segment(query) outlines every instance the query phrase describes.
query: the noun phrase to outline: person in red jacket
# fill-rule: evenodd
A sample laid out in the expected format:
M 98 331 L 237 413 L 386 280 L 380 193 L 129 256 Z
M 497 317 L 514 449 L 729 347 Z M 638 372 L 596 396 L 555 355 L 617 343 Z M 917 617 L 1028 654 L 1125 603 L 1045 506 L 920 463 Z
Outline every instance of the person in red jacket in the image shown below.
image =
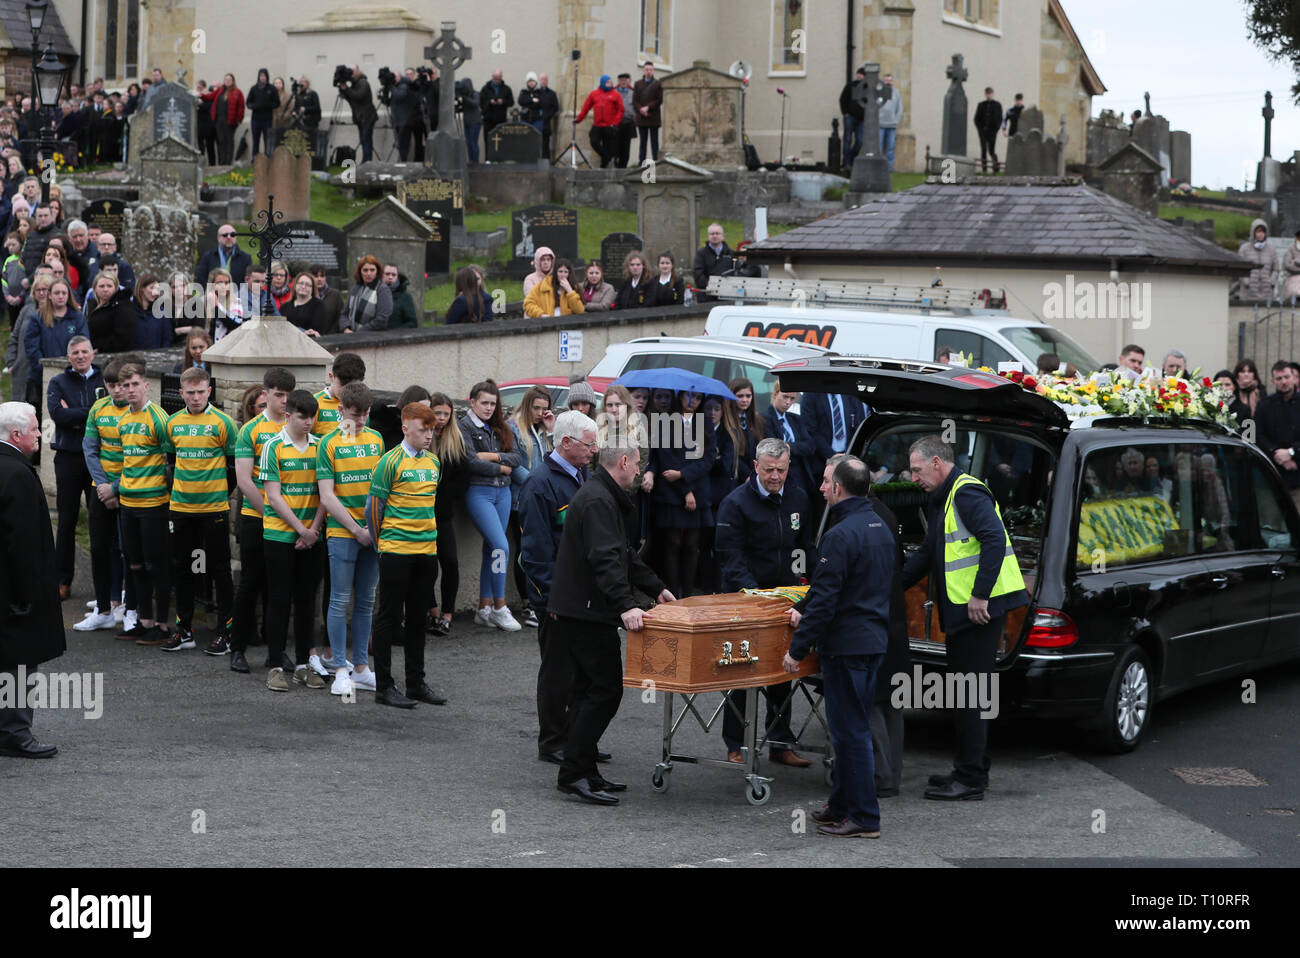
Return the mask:
M 211 97 L 210 115 L 213 121 L 217 145 L 219 165 L 230 165 L 233 157 L 234 134 L 244 118 L 245 106 L 244 96 L 235 83 L 234 74 L 226 73 L 222 86 L 211 89 L 205 99 Z
M 590 134 L 591 145 L 601 160 L 601 168 L 607 168 L 613 162 L 616 150 L 618 128 L 623 118 L 624 106 L 621 95 L 611 87 L 611 76 L 602 74 L 598 87 L 589 94 L 575 120 L 575 125 L 582 122 L 589 110 L 593 111 L 593 127 Z

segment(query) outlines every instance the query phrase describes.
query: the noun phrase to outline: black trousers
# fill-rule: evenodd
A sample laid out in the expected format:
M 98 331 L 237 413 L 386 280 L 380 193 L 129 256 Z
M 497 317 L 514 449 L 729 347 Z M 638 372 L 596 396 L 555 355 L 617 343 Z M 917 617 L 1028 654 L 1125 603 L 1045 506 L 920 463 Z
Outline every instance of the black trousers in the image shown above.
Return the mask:
M 777 754 L 788 750 L 795 738 L 790 725 L 788 708 L 792 689 L 792 682 L 783 682 L 766 687 L 761 690 L 767 700 L 765 734 L 773 742 L 769 747 L 770 754 Z M 748 689 L 737 689 L 730 692 L 731 707 L 724 709 L 723 738 L 729 751 L 736 751 L 741 748 L 744 738 L 744 724 L 742 720 L 746 706 Z M 762 740 L 762 736 L 757 736 L 756 743 Z
M 622 665 L 618 626 L 559 616 L 551 623 L 552 632 L 563 634 L 563 641 L 567 644 L 573 675 L 572 700 L 569 716 L 569 726 L 564 748 L 564 761 L 558 775 L 558 784 L 565 785 L 600 777 L 597 767 L 598 743 L 618 710 L 622 697 Z
M 568 646 L 569 637 L 565 630 L 555 628 L 555 620 L 543 610 L 537 610 L 539 617 L 538 640 L 541 659 L 537 679 L 537 706 L 539 725 L 538 748 L 540 753 L 562 750 L 565 746 L 569 722 L 568 712 L 573 684 L 573 669 Z
M 425 156 L 425 148 L 426 132 L 423 122 L 413 125 L 406 125 L 399 128 L 397 138 L 398 153 L 400 162 L 406 162 L 413 138 L 414 140 L 414 161 L 423 163 Z
M 204 574 L 212 578 L 217 598 L 218 632 L 228 634 L 232 624 L 234 597 L 233 581 L 230 566 L 229 527 L 229 510 L 214 513 L 199 513 L 171 512 L 173 573 L 175 585 L 176 625 L 187 631 L 192 629 L 195 591 Z M 204 571 L 194 572 L 196 566 Z
M 612 165 L 615 158 L 615 153 L 617 146 L 617 127 L 593 126 L 590 135 L 590 141 L 593 149 L 600 158 L 600 168 L 607 168 Z
M 997 644 L 1003 632 L 1006 616 L 1000 616 L 981 626 L 973 626 L 946 636 L 946 652 L 949 671 L 976 675 L 977 688 L 983 688 L 988 676 L 995 669 Z M 956 753 L 954 761 L 954 776 L 964 785 L 982 788 L 987 787 L 991 762 L 987 752 L 989 720 L 980 717 L 980 709 L 977 707 L 953 710 Z
M 297 666 L 307 664 L 314 637 L 316 593 L 320 583 L 325 549 L 321 539 L 311 549 L 296 549 L 293 543 L 264 539 L 264 556 L 267 569 L 275 569 L 276 586 L 269 589 L 265 628 L 270 668 L 278 667 L 287 643 L 291 605 Z
M 258 599 L 265 594 L 266 572 L 262 519 L 241 514 L 238 520 L 238 542 L 240 550 L 241 574 L 235 600 L 234 617 L 231 646 L 236 651 L 245 652 L 256 629 Z
M 131 573 L 125 550 L 125 524 L 123 516 L 123 510 L 120 506 L 113 512 L 117 530 L 117 543 L 118 553 L 116 561 L 120 562 L 122 573 L 122 585 L 124 609 L 128 611 L 138 611 L 138 603 L 135 578 Z
M 0 747 L 19 747 L 28 744 L 33 738 L 32 729 L 33 709 L 29 707 L 17 708 L 0 708 Z M 17 667 L 0 670 L 0 678 L 4 679 L 6 685 L 18 692 L 18 674 Z M 35 672 L 34 668 L 28 667 L 27 676 L 29 684 Z
M 217 121 L 215 129 L 215 135 L 219 165 L 231 165 L 234 147 L 234 135 L 236 127 L 228 124 L 223 117 L 222 121 Z
M 170 556 L 168 523 L 169 511 L 166 505 L 144 508 L 136 508 L 123 505 L 121 509 L 123 546 L 128 566 L 128 575 L 134 579 L 139 619 L 154 619 L 161 627 L 167 619 L 170 601 Z
M 617 129 L 615 165 L 619 168 L 626 168 L 629 159 L 631 143 L 635 135 L 636 128 L 633 121 L 624 121 Z
M 530 606 L 526 582 L 526 575 L 520 562 L 522 532 L 518 512 L 512 510 L 507 528 L 507 535 L 510 551 L 512 572 L 515 586 L 525 606 Z
M 424 662 L 424 636 L 429 597 L 432 593 L 437 574 L 437 557 L 433 554 L 401 555 L 381 552 L 376 616 L 372 632 L 372 648 L 377 690 L 383 690 L 396 685 L 392 675 L 392 646 L 400 633 L 404 654 L 404 668 L 407 690 L 417 688 L 425 681 Z
M 91 500 L 97 500 L 84 456 L 78 451 L 58 449 L 54 453 L 54 466 L 56 481 L 56 500 L 58 520 L 58 528 L 56 538 L 56 562 L 61 584 L 71 584 L 75 575 L 76 541 L 75 536 L 83 497 L 89 510 Z
M 459 569 L 455 531 L 455 511 L 450 505 L 441 510 L 435 507 L 439 549 L 437 554 L 441 583 L 441 603 L 437 599 L 438 588 L 430 586 L 431 605 L 437 607 L 442 615 L 454 614 L 459 583 Z
M 988 160 L 991 156 L 994 173 L 1001 171 L 996 151 L 997 145 L 997 131 L 990 134 L 983 131 L 978 131 L 981 151 L 981 170 L 987 173 L 988 165 Z
M 644 165 L 647 151 L 647 138 L 649 142 L 651 155 L 656 163 L 659 158 L 659 150 L 658 139 L 659 127 L 647 127 L 643 126 L 637 128 L 639 137 L 639 165 Z
M 102 503 L 92 488 L 89 499 L 89 515 L 88 519 L 93 582 L 98 610 L 102 613 L 109 613 L 113 602 L 120 599 L 122 590 L 123 567 L 119 531 L 119 509 L 110 509 Z
M 210 122 L 198 126 L 198 148 L 206 157 L 209 165 L 216 165 L 216 137 L 214 125 Z

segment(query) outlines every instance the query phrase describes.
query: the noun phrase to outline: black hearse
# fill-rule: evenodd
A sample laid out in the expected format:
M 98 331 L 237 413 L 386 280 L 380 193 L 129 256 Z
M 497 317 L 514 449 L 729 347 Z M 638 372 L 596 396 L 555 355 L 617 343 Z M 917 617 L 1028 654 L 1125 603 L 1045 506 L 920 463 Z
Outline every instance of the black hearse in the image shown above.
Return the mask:
M 1183 418 L 1156 421 L 1109 417 L 1070 420 L 1062 407 L 1002 377 L 981 371 L 933 364 L 829 356 L 781 363 L 773 369 L 785 390 L 854 394 L 875 410 L 854 437 L 851 449 L 872 467 L 875 491 L 898 515 L 905 544 L 914 549 L 921 540 L 924 494 L 908 477 L 908 447 L 917 437 L 939 433 L 952 442 L 959 466 L 987 483 L 998 501 L 1031 597 L 1030 606 L 1009 616 L 999 655 L 1001 710 L 1082 725 L 1108 751 L 1135 749 L 1147 732 L 1155 703 L 1178 692 L 1300 656 L 1300 519 L 1270 462 L 1255 446 L 1217 424 Z M 944 641 L 922 581 L 907 593 L 913 662 L 929 672 L 945 670 Z

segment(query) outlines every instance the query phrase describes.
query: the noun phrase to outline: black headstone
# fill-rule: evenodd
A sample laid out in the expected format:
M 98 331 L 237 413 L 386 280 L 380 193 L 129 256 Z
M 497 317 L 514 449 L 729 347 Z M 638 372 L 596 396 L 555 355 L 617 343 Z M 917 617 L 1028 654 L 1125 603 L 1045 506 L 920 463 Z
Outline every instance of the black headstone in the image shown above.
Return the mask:
M 968 113 L 967 98 L 962 84 L 969 74 L 963 63 L 963 54 L 953 54 L 951 63 L 946 70 L 946 75 L 951 81 L 949 88 L 945 94 L 942 119 L 942 131 L 941 150 L 943 154 L 951 156 L 966 156 Z
M 506 122 L 494 127 L 491 132 L 485 136 L 487 161 L 491 163 L 525 163 L 534 164 L 541 159 L 542 145 L 542 134 L 529 124 L 521 122 Z
M 464 226 L 464 199 L 461 181 L 455 178 L 445 178 L 433 176 L 423 176 L 399 183 L 398 199 L 418 215 L 424 216 L 424 209 L 441 209 L 441 206 L 429 207 L 430 203 L 439 204 L 445 202 L 449 204 L 452 225 Z
M 196 230 L 195 235 L 197 256 L 201 256 L 205 253 L 217 247 L 217 232 L 220 224 L 211 216 L 202 212 L 194 214 L 196 218 Z
M 556 205 L 538 205 L 512 212 L 512 243 L 513 253 L 511 263 L 513 271 L 525 275 L 533 270 L 533 257 L 536 250 L 543 246 L 551 248 L 558 259 L 567 259 L 576 263 L 578 251 L 578 214 L 576 210 Z
M 607 281 L 613 282 L 610 277 L 621 278 L 625 258 L 629 253 L 643 250 L 643 241 L 635 233 L 625 232 L 617 232 L 606 235 L 601 242 L 601 260 L 603 271 Z
M 124 242 L 124 226 L 125 202 L 119 199 L 106 198 L 89 202 L 84 206 L 81 219 L 89 225 L 99 226 L 102 232 L 107 232 L 117 238 L 120 250 Z M 212 242 L 215 246 L 215 237 Z
M 441 216 L 423 216 L 424 220 L 431 230 L 430 236 L 426 244 L 425 263 L 425 276 L 445 275 L 451 272 L 451 228 L 450 217 L 445 214 Z
M 273 257 L 287 263 L 293 272 L 297 272 L 299 267 L 324 266 L 329 275 L 336 276 L 346 272 L 348 265 L 346 235 L 340 230 L 322 221 L 288 221 L 282 225 L 289 232 L 307 235 L 284 240 L 273 247 Z

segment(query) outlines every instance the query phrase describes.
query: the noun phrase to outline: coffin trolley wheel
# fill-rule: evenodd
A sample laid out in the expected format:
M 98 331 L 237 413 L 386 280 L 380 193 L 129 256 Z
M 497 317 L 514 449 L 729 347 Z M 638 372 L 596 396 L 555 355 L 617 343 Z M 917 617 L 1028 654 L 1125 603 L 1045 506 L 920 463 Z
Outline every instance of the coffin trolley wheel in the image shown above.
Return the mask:
M 671 771 L 671 767 L 657 766 L 652 773 L 652 789 L 657 793 L 663 793 L 668 790 L 670 783 L 669 775 Z
M 770 799 L 771 795 L 771 787 L 765 782 L 759 782 L 755 784 L 747 784 L 745 788 L 745 793 L 747 801 L 752 805 L 757 806 L 765 805 Z

